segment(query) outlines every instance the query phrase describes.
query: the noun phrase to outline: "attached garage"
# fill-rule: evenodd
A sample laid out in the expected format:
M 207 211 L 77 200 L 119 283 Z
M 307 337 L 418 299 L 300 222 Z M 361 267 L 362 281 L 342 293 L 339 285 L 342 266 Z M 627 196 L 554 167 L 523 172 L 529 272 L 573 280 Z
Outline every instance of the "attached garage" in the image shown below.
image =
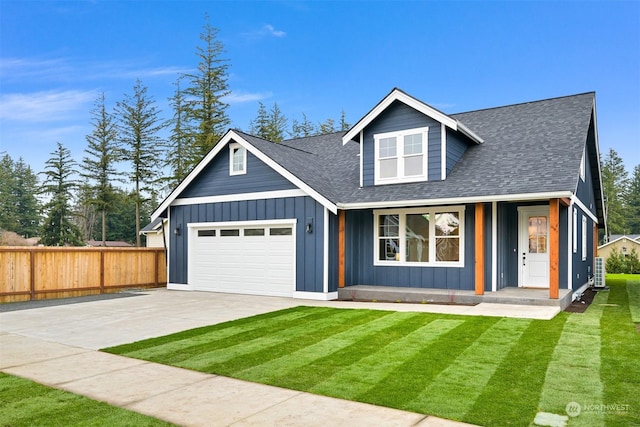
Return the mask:
M 189 246 L 188 271 L 189 283 L 194 290 L 289 297 L 293 296 L 295 289 L 295 267 L 296 263 L 295 230 L 295 220 L 277 220 L 265 222 L 250 221 L 211 223 L 189 223 Z

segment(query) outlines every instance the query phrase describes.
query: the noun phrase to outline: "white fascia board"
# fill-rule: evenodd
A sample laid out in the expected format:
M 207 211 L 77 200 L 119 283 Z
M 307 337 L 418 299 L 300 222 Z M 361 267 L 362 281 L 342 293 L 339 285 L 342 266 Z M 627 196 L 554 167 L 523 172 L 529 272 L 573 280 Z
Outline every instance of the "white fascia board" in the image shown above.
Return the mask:
M 455 121 L 457 122 L 457 130 L 477 143 L 480 144 L 484 143 L 484 140 L 471 130 L 459 121 Z
M 350 141 L 356 136 L 379 115 L 391 105 L 395 101 L 399 101 L 428 116 L 454 130 L 458 130 L 458 122 L 445 114 L 414 98 L 396 88 L 379 103 L 374 108 L 343 136 L 343 145 Z
M 382 208 L 409 207 L 422 206 L 455 205 L 483 202 L 524 201 L 545 200 L 555 198 L 568 198 L 572 197 L 572 193 L 568 191 L 564 192 L 530 193 L 507 195 L 495 195 L 475 197 L 464 197 L 452 198 L 430 199 L 408 200 L 381 202 L 343 203 L 338 203 L 337 207 L 344 210 Z
M 575 195 L 571 195 L 571 202 L 579 207 L 581 211 L 591 219 L 597 224 L 599 223 L 598 218 L 584 205 L 580 199 L 578 199 Z
M 150 218 L 153 222 L 163 211 L 169 208 L 178 197 L 186 188 L 202 171 L 221 150 L 225 148 L 228 144 L 232 140 L 240 145 L 250 152 L 262 161 L 318 202 L 335 214 L 337 214 L 337 206 L 314 190 L 301 180 L 260 151 L 235 132 L 233 130 L 229 130 L 213 149 L 201 160 L 191 172 L 171 193 L 153 213 Z
M 640 242 L 637 241 L 626 235 L 624 235 L 616 239 L 606 243 L 600 246 L 598 246 L 598 250 L 606 247 L 614 243 L 622 240 L 625 239 L 631 243 L 633 244 L 640 245 Z
M 447 157 L 446 159 L 447 152 L 446 131 L 446 127 L 442 125 L 441 126 L 441 180 L 445 180 L 446 178 L 446 166 Z
M 607 235 L 607 217 L 607 212 L 605 205 L 604 206 L 605 200 L 603 190 L 602 175 L 600 154 L 598 132 L 597 120 L 596 105 L 595 95 L 594 93 L 592 112 L 593 119 L 594 125 L 594 130 L 595 146 L 597 161 L 598 178 L 600 186 L 600 194 L 601 206 L 603 217 L 605 230 L 605 235 Z
M 235 201 L 241 201 L 282 198 L 307 196 L 307 193 L 299 189 L 292 189 L 290 190 L 282 190 L 247 193 L 241 193 L 213 196 L 207 196 L 187 198 L 178 198 L 173 201 L 172 206 L 178 206 L 199 204 L 228 202 Z

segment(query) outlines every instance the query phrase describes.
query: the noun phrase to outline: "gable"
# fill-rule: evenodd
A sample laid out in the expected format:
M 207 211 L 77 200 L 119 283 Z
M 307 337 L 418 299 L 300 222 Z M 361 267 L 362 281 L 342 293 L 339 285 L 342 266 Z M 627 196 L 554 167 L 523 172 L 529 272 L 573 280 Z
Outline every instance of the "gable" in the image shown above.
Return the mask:
M 231 175 L 229 169 L 229 150 L 228 146 L 219 152 L 217 156 L 193 179 L 179 197 L 182 198 L 214 196 L 233 194 L 283 190 L 296 189 L 294 185 L 250 152 L 247 153 L 246 173 L 237 175 Z

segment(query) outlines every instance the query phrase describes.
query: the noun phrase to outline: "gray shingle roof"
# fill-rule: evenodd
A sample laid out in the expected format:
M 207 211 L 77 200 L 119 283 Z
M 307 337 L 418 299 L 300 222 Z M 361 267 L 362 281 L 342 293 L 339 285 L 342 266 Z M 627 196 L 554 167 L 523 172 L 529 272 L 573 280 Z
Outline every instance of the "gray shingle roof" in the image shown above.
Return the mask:
M 576 95 L 450 115 L 485 139 L 482 145 L 471 144 L 445 180 L 359 188 L 359 145 L 353 142 L 342 145 L 343 132 L 274 143 L 239 132 L 254 146 L 334 203 L 367 203 L 482 196 L 510 195 L 547 192 L 575 192 L 579 175 L 580 162 L 588 132 L 594 98 L 594 93 Z

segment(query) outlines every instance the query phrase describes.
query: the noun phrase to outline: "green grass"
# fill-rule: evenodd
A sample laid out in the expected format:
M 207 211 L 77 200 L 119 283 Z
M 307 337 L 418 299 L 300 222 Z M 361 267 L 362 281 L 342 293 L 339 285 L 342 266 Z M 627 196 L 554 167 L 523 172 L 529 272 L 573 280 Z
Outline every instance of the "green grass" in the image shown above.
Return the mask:
M 298 307 L 107 349 L 112 353 L 293 389 L 434 415 L 486 426 L 529 426 L 539 410 L 564 415 L 568 402 L 577 402 L 585 408 L 580 415 L 569 420 L 569 425 L 632 425 L 640 423 L 640 404 L 636 395 L 640 387 L 640 336 L 632 320 L 640 308 L 640 281 L 618 277 L 608 280 L 610 292 L 600 292 L 586 313 L 561 313 L 550 321 L 309 307 Z
M 13 427 L 24 426 L 152 426 L 171 426 L 172 424 L 130 411 L 115 407 L 67 392 L 47 387 L 22 378 L 0 373 L 0 426 L 9 426 Z

